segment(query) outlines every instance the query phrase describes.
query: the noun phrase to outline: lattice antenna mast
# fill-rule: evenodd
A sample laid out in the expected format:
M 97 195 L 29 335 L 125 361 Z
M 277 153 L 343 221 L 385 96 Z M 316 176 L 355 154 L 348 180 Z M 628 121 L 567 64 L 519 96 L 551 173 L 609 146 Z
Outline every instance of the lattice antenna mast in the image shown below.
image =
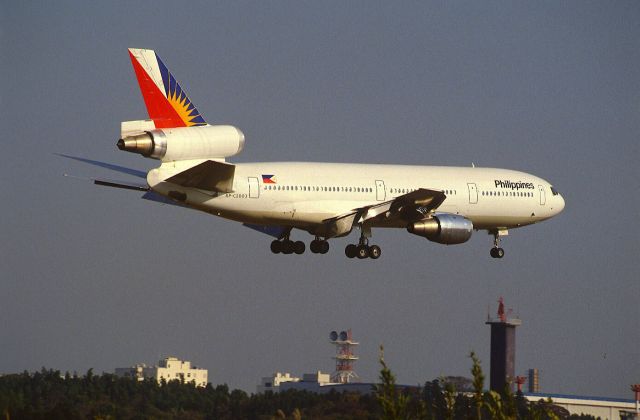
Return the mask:
M 336 345 L 336 354 L 333 358 L 336 362 L 336 369 L 331 378 L 333 382 L 345 384 L 350 382 L 358 376 L 353 369 L 353 364 L 358 360 L 358 356 L 354 356 L 354 347 L 360 344 L 357 342 L 353 341 L 351 331 L 350 329 L 346 331 L 342 331 L 338 334 L 336 331 L 332 331 L 329 338 L 332 344 Z

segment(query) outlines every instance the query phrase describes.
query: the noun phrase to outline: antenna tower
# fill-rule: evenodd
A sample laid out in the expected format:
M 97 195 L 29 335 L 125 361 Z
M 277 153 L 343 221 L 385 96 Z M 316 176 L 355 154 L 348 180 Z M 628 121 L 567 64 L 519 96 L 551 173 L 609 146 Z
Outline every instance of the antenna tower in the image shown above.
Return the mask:
M 358 375 L 354 372 L 353 367 L 354 362 L 358 360 L 358 356 L 354 356 L 353 348 L 360 343 L 353 341 L 351 331 L 350 329 L 346 331 L 342 331 L 338 334 L 336 331 L 332 331 L 329 337 L 332 344 L 336 346 L 336 355 L 332 358 L 336 360 L 336 368 L 331 378 L 333 382 L 345 384 L 350 383 L 353 379 L 358 378 Z

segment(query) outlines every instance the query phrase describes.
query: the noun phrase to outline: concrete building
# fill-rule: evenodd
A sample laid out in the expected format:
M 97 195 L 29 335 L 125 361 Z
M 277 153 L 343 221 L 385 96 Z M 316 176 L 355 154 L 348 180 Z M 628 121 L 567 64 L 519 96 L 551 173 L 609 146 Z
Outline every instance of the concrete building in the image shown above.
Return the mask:
M 580 415 L 581 414 L 590 415 L 603 420 L 627 420 L 636 419 L 636 405 L 633 400 L 598 397 L 590 397 L 556 394 L 538 393 L 525 393 L 524 396 L 530 401 L 536 401 L 551 398 L 554 404 L 564 408 L 568 410 L 570 414 Z
M 529 392 L 532 393 L 539 393 L 540 391 L 539 371 L 537 368 L 533 368 L 528 370 L 528 384 Z
M 167 382 L 173 380 L 179 380 L 186 383 L 193 382 L 195 386 L 202 387 L 206 386 L 208 382 L 208 371 L 191 365 L 190 361 L 183 361 L 175 357 L 168 357 L 159 361 L 158 365 L 150 367 L 144 364 L 140 364 L 126 368 L 115 368 L 115 374 L 120 377 L 136 378 L 139 382 L 147 378 L 156 380 L 160 383 L 163 379 Z
M 316 392 L 326 386 L 335 385 L 337 384 L 331 381 L 331 375 L 327 373 L 323 373 L 320 371 L 303 374 L 302 378 L 292 376 L 288 373 L 284 373 L 277 372 L 273 375 L 268 377 L 263 377 L 260 384 L 257 387 L 257 393 L 261 393 L 267 391 L 277 392 L 290 389 L 305 390 Z
M 260 383 L 257 387 L 257 393 L 263 393 L 267 391 L 278 392 L 281 388 L 281 384 L 288 382 L 299 382 L 301 378 L 292 376 L 288 373 L 275 372 L 272 376 L 262 377 Z

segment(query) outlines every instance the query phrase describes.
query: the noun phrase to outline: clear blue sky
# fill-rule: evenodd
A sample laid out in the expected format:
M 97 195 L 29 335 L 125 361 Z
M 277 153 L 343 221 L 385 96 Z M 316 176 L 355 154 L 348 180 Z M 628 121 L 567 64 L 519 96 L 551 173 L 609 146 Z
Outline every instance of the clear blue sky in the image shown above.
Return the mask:
M 296 373 L 333 370 L 328 332 L 350 327 L 361 342 L 357 370 L 365 381 L 377 378 L 377 345 L 385 344 L 387 359 L 401 383 L 416 384 L 444 375 L 468 375 L 470 349 L 476 351 L 489 371 L 489 328 L 483 322 L 500 295 L 524 321 L 518 331 L 517 372 L 540 368 L 542 391 L 630 398 L 629 384 L 640 381 L 639 183 L 640 75 L 640 3 L 636 2 L 258 2 L 9 2 L 0 11 L 0 75 L 6 84 L 0 95 L 2 129 L 0 279 L 0 373 L 45 367 L 82 372 L 92 367 L 99 372 L 175 354 L 209 369 L 211 381 L 253 391 L 259 378 L 278 370 Z M 567 199 L 566 211 L 549 222 L 515 231 L 503 242 L 507 255 L 501 262 L 488 257 L 491 238 L 480 231 L 466 245 L 443 247 L 399 230 L 373 231 L 384 253 L 379 261 L 351 261 L 342 255 L 346 239 L 336 240 L 330 255 L 272 256 L 268 238 L 234 223 L 196 212 L 142 201 L 135 192 L 99 188 L 61 175 L 96 176 L 124 179 L 122 175 L 59 158 L 52 153 L 69 153 L 140 169 L 150 169 L 156 162 L 116 150 L 120 121 L 147 117 L 127 54 L 126 47 L 155 48 L 209 122 L 236 124 L 247 135 L 245 150 L 235 161 L 297 160 L 491 166 L 523 170 L 552 181 Z

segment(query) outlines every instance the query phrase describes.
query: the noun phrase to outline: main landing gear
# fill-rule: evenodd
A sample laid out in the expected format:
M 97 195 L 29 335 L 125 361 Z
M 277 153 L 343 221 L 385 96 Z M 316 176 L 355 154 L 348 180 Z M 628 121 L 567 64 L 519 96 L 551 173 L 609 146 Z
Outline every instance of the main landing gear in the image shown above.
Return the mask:
M 280 253 L 285 254 L 290 254 L 294 253 L 299 255 L 305 253 L 305 246 L 304 242 L 300 241 L 293 241 L 287 238 L 280 240 L 276 240 L 272 241 L 270 248 L 273 253 L 276 254 Z
M 348 258 L 352 258 L 365 259 L 365 258 L 378 259 L 381 255 L 381 248 L 376 245 L 368 245 L 368 238 L 365 236 L 366 230 L 363 230 L 359 241 L 358 245 L 352 244 L 347 245 L 345 249 L 345 254 Z
M 289 239 L 288 233 L 285 237 L 272 241 L 270 246 L 271 250 L 274 254 L 294 254 L 300 255 L 304 253 L 306 248 L 304 242 L 300 241 L 293 241 Z M 326 254 L 329 250 L 329 244 L 326 240 L 322 240 L 316 237 L 310 244 L 310 249 L 312 253 Z
M 310 249 L 312 253 L 326 254 L 329 250 L 329 245 L 328 241 L 319 239 L 317 236 L 310 244 Z
M 503 258 L 505 253 L 503 248 L 500 247 L 500 235 L 501 237 L 500 231 L 497 231 L 493 234 L 494 238 L 494 247 L 490 250 L 490 254 L 492 258 L 496 258 L 499 259 Z

